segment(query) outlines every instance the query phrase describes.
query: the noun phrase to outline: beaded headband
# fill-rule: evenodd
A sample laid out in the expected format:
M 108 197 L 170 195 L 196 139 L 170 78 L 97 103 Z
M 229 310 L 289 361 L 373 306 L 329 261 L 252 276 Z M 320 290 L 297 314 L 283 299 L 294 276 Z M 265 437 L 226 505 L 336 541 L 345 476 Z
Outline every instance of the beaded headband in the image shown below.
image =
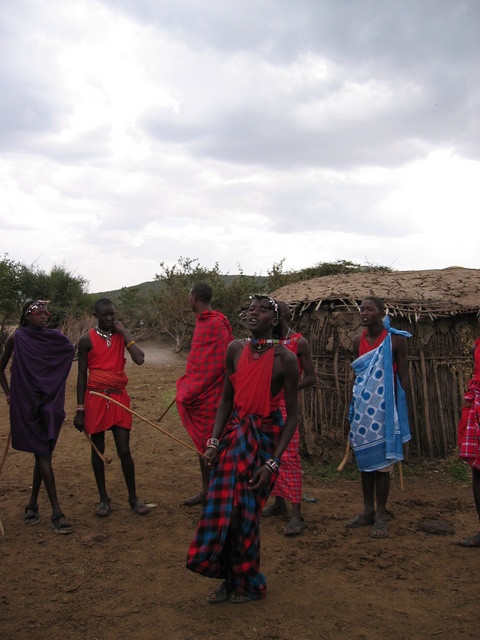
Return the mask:
M 51 302 L 48 300 L 35 300 L 30 304 L 26 310 L 25 315 L 30 314 L 35 314 L 40 308 L 44 308 Z
M 279 308 L 277 302 L 272 297 L 267 294 L 251 294 L 249 297 L 250 300 L 254 299 L 257 300 L 264 299 L 268 300 L 269 306 L 270 309 L 274 310 L 277 320 L 279 320 Z

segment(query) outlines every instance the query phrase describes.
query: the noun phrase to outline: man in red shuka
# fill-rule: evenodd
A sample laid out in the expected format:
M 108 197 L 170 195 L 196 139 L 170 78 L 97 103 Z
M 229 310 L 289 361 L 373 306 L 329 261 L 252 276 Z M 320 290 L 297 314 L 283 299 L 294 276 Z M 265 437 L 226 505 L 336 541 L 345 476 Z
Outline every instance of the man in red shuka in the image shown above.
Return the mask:
M 196 325 L 184 375 L 177 380 L 176 405 L 183 424 L 193 441 L 198 451 L 204 452 L 207 440 L 211 436 L 217 410 L 220 403 L 223 388 L 225 371 L 225 361 L 227 348 L 233 337 L 231 326 L 225 316 L 211 307 L 212 289 L 208 284 L 197 284 L 192 287 L 189 297 L 189 303 L 196 316 Z M 204 503 L 208 489 L 210 470 L 206 468 L 203 458 L 199 456 L 202 484 L 202 491 L 183 501 L 183 505 L 190 506 Z
M 96 391 L 113 398 L 128 408 L 130 407 L 130 399 L 126 390 L 128 379 L 124 370 L 126 360 L 124 354 L 126 348 L 134 364 L 141 365 L 144 361 L 144 354 L 133 339 L 131 334 L 120 321 L 115 319 L 115 309 L 111 299 L 103 298 L 95 302 L 94 315 L 99 323 L 80 338 L 78 349 L 77 410 L 73 425 L 80 431 L 85 430 L 91 437 L 92 441 L 103 455 L 105 448 L 105 431 L 112 431 L 128 492 L 128 501 L 133 512 L 138 515 L 147 515 L 149 508 L 139 500 L 136 493 L 135 470 L 129 444 L 132 421 L 132 415 L 115 404 L 101 397 L 92 395 L 88 391 Z M 91 460 L 100 499 L 95 512 L 97 517 L 108 517 L 111 511 L 111 502 L 106 489 L 104 463 L 92 447 Z

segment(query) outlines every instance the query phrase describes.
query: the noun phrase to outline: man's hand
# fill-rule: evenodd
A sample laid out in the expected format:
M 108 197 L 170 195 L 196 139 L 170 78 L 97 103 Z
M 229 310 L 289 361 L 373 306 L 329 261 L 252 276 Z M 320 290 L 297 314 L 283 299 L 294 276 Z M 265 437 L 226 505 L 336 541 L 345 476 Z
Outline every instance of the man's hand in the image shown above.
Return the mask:
M 73 423 L 76 429 L 81 433 L 84 429 L 84 412 L 77 411 L 74 418 Z
M 262 467 L 256 471 L 254 475 L 250 481 L 248 486 L 249 490 L 255 490 L 270 482 L 271 475 L 272 475 L 268 468 L 264 464 Z
M 218 453 L 218 448 L 214 447 L 207 447 L 207 448 L 204 453 L 204 461 L 206 465 L 208 468 L 212 468 L 215 464 L 217 459 Z
M 113 323 L 113 328 L 114 332 L 121 334 L 125 331 L 125 328 L 122 322 L 118 320 L 115 320 Z

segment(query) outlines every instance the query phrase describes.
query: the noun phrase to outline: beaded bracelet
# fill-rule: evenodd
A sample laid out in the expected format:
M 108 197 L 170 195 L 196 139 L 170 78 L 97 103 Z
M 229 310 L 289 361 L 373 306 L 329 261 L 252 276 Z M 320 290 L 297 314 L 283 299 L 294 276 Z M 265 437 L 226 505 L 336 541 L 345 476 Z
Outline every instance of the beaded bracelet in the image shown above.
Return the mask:
M 280 466 L 280 459 L 275 457 L 272 457 L 266 461 L 264 465 L 268 470 L 271 474 L 277 472 Z
M 220 444 L 220 443 L 219 439 L 215 438 L 209 438 L 207 441 L 207 448 L 212 447 L 218 449 Z
M 129 349 L 132 345 L 136 344 L 135 340 L 131 340 L 127 345 L 126 343 L 126 349 Z
M 84 412 L 85 410 L 85 405 L 81 404 L 83 405 L 78 405 L 76 408 L 76 412 Z

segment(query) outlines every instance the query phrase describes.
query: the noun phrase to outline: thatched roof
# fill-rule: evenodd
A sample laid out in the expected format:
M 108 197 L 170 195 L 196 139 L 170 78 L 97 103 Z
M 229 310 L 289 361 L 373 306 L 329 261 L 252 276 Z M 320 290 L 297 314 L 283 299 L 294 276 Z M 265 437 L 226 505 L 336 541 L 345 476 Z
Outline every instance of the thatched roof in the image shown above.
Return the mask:
M 286 302 L 300 314 L 313 307 L 317 309 L 326 303 L 339 303 L 351 307 L 355 307 L 370 294 L 384 300 L 391 314 L 417 318 L 422 316 L 443 317 L 461 314 L 477 313 L 480 308 L 480 269 L 468 269 L 456 267 L 439 270 L 384 272 L 362 272 L 320 277 L 285 286 L 272 293 L 273 297 Z

